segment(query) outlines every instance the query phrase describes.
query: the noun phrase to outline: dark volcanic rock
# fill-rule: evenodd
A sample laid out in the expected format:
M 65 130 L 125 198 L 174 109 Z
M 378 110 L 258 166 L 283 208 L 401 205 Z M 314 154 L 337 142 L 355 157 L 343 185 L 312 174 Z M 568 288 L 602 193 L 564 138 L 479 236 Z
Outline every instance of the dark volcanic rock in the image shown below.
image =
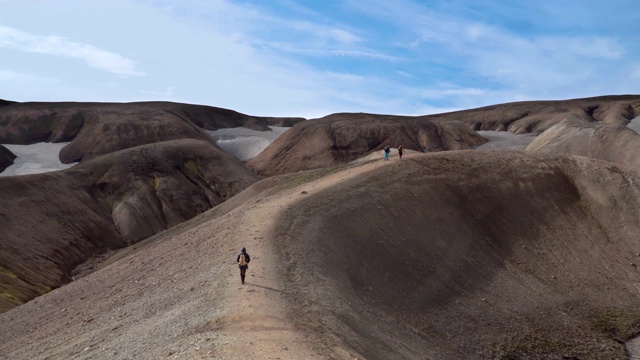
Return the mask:
M 16 157 L 16 155 L 14 154 L 4 146 L 0 145 L 0 173 L 4 171 L 8 166 L 12 165 Z
M 0 99 L 0 107 L 11 105 L 11 104 L 15 104 L 16 102 Z
M 461 122 L 423 119 L 423 118 L 355 113 L 341 113 L 297 124 L 287 131 L 256 157 L 249 161 L 249 165 L 260 174 L 267 176 L 310 169 L 325 167 L 354 160 L 374 151 L 382 149 L 387 144 L 393 147 L 402 144 L 406 150 L 435 151 L 468 149 L 487 141 Z
M 140 146 L 97 157 L 65 171 L 32 175 L 0 178 L 0 294 L 0 312 L 25 302 L 69 281 L 71 273 L 76 266 L 95 255 L 131 244 L 200 214 L 239 192 L 256 181 L 257 177 L 235 159 L 206 140 L 182 139 Z
M 424 116 L 431 119 L 459 120 L 476 130 L 489 130 L 508 131 L 518 134 L 528 133 L 539 134 L 554 125 L 568 118 L 580 119 L 585 122 L 600 122 L 619 125 L 627 125 L 629 121 L 640 114 L 640 95 L 619 95 L 557 101 L 535 101 L 508 103 L 461 111 L 435 115 Z
M 141 103 L 19 103 L 0 108 L 0 143 L 29 144 L 40 142 L 72 142 L 60 152 L 60 158 L 63 163 L 78 162 L 115 151 L 149 143 L 188 138 L 214 142 L 202 129 L 215 130 L 220 128 L 239 127 L 243 126 L 256 130 L 267 131 L 270 124 L 289 123 L 301 120 L 288 118 L 263 118 L 246 115 L 230 110 L 207 106 L 162 102 L 143 102 Z

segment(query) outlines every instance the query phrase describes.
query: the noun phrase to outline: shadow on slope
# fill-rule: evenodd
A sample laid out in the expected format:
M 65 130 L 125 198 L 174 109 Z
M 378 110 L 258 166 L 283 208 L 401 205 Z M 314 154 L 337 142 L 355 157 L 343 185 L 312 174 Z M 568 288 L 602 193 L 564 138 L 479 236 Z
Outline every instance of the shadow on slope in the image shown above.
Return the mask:
M 14 154 L 4 146 L 0 145 L 0 173 L 1 173 L 8 167 L 13 164 L 14 160 L 16 159 L 16 155 Z
M 405 358 L 444 358 L 557 359 L 566 356 L 595 359 L 626 359 L 623 342 L 640 331 L 640 300 L 637 296 L 640 226 L 638 176 L 597 160 L 498 151 L 476 152 L 469 151 L 423 155 L 384 166 L 357 178 L 347 178 L 325 191 L 308 194 L 279 218 L 278 233 L 287 292 L 291 293 L 292 317 L 304 328 L 323 337 L 330 347 L 351 349 L 368 359 Z

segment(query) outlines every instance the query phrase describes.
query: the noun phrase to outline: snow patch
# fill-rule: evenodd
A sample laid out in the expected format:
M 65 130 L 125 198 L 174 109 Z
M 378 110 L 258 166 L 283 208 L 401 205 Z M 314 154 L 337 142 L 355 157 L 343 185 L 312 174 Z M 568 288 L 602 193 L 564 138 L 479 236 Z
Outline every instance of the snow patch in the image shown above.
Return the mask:
M 476 132 L 490 141 L 475 148 L 476 149 L 481 150 L 505 148 L 514 149 L 525 149 L 536 137 L 529 134 L 514 134 L 508 131 L 478 131 Z
M 633 130 L 637 133 L 640 134 L 640 116 L 637 117 L 631 120 L 627 126 L 629 128 Z
M 219 129 L 215 131 L 205 130 L 216 142 L 218 146 L 240 161 L 247 161 L 258 155 L 262 151 L 281 135 L 289 129 L 289 127 L 278 127 L 270 126 L 271 131 L 260 131 L 249 129 L 243 127 Z
M 17 156 L 13 164 L 0 173 L 0 176 L 10 176 L 34 174 L 61 170 L 70 168 L 78 163 L 64 164 L 59 161 L 59 154 L 62 148 L 69 143 L 48 143 L 42 142 L 37 144 L 26 145 L 2 144 Z

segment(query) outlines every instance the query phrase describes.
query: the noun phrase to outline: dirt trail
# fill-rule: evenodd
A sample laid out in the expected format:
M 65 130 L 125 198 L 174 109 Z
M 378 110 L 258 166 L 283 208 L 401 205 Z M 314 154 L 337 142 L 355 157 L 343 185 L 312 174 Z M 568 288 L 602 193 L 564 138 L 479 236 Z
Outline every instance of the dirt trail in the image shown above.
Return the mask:
M 252 257 L 245 286 L 241 285 L 237 268 L 232 272 L 225 287 L 226 293 L 224 303 L 229 307 L 228 314 L 216 322 L 216 333 L 229 341 L 221 355 L 225 358 L 235 358 L 233 354 L 243 354 L 237 358 L 286 359 L 322 359 L 348 356 L 349 351 L 345 349 L 329 349 L 310 334 L 301 334 L 294 324 L 296 320 L 287 310 L 288 301 L 295 301 L 285 289 L 285 285 L 278 272 L 287 271 L 281 267 L 277 252 L 278 241 L 282 241 L 273 221 L 278 215 L 304 196 L 303 191 L 319 192 L 338 183 L 363 174 L 390 162 L 376 161 L 326 176 L 314 182 L 311 186 L 304 184 L 273 196 L 268 196 L 259 202 L 238 208 L 229 214 L 240 225 L 231 235 L 230 242 L 235 243 L 238 250 L 244 246 Z

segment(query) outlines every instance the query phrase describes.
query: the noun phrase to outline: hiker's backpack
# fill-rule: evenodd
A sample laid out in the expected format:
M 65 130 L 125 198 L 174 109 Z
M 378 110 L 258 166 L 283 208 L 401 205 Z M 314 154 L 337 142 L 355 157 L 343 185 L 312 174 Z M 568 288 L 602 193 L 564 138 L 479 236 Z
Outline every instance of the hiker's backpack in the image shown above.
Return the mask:
M 246 266 L 247 264 L 246 258 L 245 254 L 240 254 L 239 260 L 238 262 L 239 266 Z

